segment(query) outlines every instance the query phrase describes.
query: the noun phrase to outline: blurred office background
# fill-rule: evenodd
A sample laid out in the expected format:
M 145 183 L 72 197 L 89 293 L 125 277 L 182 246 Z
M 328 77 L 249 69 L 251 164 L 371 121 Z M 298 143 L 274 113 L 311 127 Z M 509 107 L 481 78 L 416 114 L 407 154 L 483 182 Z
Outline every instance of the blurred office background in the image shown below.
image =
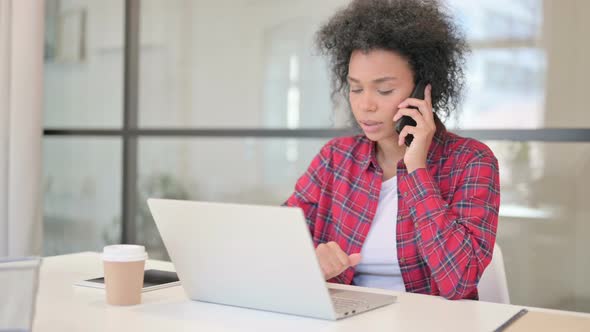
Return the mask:
M 46 0 L 45 15 L 43 186 L 44 198 L 44 256 L 100 249 L 106 244 L 122 242 L 145 243 L 152 258 L 168 259 L 144 200 L 148 197 L 159 197 L 278 205 L 283 202 L 320 147 L 347 127 L 348 113 L 330 102 L 326 63 L 312 46 L 314 31 L 347 0 L 100 0 Z M 504 252 L 511 302 L 518 304 L 590 312 L 590 195 L 590 114 L 587 101 L 590 72 L 590 2 L 579 0 L 447 0 L 474 49 L 468 60 L 466 98 L 458 116 L 446 122 L 451 129 L 482 140 L 491 147 L 500 161 L 502 194 L 498 241 Z

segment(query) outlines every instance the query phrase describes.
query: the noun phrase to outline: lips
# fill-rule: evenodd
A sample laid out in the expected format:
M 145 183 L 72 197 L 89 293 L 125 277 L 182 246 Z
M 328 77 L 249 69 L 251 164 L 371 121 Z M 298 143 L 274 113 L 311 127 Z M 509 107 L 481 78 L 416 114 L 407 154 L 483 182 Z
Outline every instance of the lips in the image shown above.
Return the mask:
M 365 133 L 376 133 L 380 131 L 383 126 L 383 122 L 368 120 L 363 120 L 358 122 L 360 123 L 360 124 Z
M 377 121 L 365 120 L 363 121 L 359 121 L 363 124 L 367 126 L 372 126 L 381 124 L 382 122 Z

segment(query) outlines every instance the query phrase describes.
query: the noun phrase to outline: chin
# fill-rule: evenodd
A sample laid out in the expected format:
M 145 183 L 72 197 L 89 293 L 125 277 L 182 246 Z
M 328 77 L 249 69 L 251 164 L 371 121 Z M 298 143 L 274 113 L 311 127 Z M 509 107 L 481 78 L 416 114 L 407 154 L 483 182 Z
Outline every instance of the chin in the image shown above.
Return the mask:
M 386 140 L 393 140 L 397 141 L 398 137 L 397 134 L 387 134 L 384 132 L 368 133 L 363 131 L 364 135 L 370 140 L 376 142 Z
M 364 132 L 364 135 L 370 140 L 375 142 L 381 140 L 387 136 L 382 133 L 370 133 Z

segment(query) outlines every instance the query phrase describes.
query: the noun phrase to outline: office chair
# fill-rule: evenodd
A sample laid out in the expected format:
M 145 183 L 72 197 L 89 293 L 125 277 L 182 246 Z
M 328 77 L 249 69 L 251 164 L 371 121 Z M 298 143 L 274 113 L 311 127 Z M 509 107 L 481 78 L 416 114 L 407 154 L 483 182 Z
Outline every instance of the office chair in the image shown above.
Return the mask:
M 482 301 L 509 304 L 510 302 L 503 257 L 500 247 L 495 243 L 492 260 L 489 265 L 485 270 L 479 281 L 478 287 L 479 299 Z

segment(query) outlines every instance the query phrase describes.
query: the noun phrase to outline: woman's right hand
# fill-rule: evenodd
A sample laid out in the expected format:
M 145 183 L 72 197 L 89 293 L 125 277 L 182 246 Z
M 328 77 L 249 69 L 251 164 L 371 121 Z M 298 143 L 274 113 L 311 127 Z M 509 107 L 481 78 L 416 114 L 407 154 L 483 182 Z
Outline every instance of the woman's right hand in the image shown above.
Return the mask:
M 361 255 L 357 253 L 349 255 L 344 252 L 337 243 L 332 241 L 332 242 L 319 244 L 316 248 L 316 255 L 325 278 L 326 281 L 341 274 L 345 270 L 350 267 L 355 266 L 361 261 Z

